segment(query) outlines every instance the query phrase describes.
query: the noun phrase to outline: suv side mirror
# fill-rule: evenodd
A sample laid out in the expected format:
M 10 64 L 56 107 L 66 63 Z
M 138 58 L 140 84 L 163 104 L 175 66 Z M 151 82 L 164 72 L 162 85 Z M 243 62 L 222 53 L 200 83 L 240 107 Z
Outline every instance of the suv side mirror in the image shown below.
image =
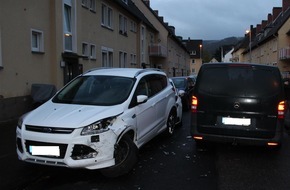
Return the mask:
M 179 90 L 178 93 L 179 96 L 182 97 L 185 95 L 185 91 L 183 90 Z
M 138 95 L 137 98 L 137 104 L 141 104 L 146 102 L 148 100 L 148 96 L 144 95 Z

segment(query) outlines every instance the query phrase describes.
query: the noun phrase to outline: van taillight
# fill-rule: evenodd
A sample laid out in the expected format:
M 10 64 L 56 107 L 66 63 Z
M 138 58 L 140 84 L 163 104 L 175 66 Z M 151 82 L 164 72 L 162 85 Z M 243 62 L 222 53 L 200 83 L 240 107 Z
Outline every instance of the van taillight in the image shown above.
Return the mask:
M 192 112 L 196 112 L 197 111 L 197 107 L 198 103 L 197 97 L 193 96 L 192 97 L 191 108 Z
M 280 103 L 279 101 L 278 108 L 278 119 L 284 119 L 285 105 L 285 101 L 281 101 Z

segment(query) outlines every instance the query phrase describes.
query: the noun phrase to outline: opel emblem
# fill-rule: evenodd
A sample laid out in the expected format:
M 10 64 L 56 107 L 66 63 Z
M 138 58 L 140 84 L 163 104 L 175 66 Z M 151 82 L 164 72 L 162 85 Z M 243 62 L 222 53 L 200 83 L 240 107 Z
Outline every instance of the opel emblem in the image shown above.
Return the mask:
M 235 102 L 234 104 L 234 108 L 237 109 L 241 108 L 240 107 L 240 103 L 239 102 Z

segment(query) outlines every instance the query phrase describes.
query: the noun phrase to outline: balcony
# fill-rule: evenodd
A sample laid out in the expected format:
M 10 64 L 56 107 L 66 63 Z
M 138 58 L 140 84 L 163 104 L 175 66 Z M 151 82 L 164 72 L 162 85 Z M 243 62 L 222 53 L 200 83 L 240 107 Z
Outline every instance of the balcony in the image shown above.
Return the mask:
M 279 59 L 282 60 L 290 60 L 290 47 L 288 47 L 280 49 L 279 54 Z
M 159 44 L 152 44 L 148 46 L 149 50 L 149 56 L 154 57 L 163 57 L 163 58 L 167 57 L 167 49 L 166 47 Z

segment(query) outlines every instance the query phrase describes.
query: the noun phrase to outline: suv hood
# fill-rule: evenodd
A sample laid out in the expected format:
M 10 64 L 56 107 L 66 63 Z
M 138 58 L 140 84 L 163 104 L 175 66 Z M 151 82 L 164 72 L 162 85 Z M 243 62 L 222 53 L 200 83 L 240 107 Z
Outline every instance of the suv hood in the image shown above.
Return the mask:
M 24 119 L 24 124 L 42 126 L 60 127 L 69 128 L 77 128 L 86 126 L 91 124 L 97 121 L 108 117 L 115 116 L 122 113 L 124 109 L 123 108 L 122 104 L 114 106 L 97 106 L 87 105 L 65 104 L 60 104 L 49 101 L 48 102 L 39 107 L 28 114 L 26 116 Z

